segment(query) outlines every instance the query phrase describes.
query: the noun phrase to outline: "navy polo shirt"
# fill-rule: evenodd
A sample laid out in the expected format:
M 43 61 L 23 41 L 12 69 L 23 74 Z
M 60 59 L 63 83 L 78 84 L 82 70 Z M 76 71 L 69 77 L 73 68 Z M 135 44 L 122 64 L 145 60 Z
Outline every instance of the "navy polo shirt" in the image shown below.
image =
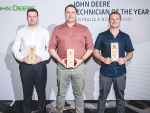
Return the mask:
M 130 39 L 129 35 L 128 35 L 125 33 L 121 31 L 119 31 L 119 33 L 116 37 L 115 39 L 114 37 L 110 31 L 109 28 L 108 30 L 99 34 L 97 38 L 95 43 L 95 47 L 93 48 L 100 50 L 101 50 L 101 55 L 106 58 L 109 57 L 111 58 L 111 43 L 118 43 L 119 45 L 119 58 L 122 57 L 122 58 L 125 57 L 125 52 L 133 52 L 134 50 L 133 45 L 132 47 L 132 43 Z M 120 66 L 117 62 L 113 62 L 110 64 L 104 64 L 102 61 L 101 64 L 100 73 L 105 76 L 116 77 L 123 76 L 121 75 L 126 74 L 126 69 L 125 64 L 121 65 Z

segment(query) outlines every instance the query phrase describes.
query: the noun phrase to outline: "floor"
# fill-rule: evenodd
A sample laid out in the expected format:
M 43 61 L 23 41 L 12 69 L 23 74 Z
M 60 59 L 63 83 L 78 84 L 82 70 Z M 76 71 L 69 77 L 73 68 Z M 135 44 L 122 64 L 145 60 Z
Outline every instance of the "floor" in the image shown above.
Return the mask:
M 126 109 L 126 113 L 150 113 L 150 101 L 145 101 L 131 100 L 129 101 L 125 101 Z M 23 102 L 21 101 L 14 101 L 16 102 L 10 101 L 0 101 L 0 113 L 23 113 L 23 109 L 22 108 Z M 86 100 L 84 103 L 84 112 L 87 113 L 97 113 L 97 101 L 91 100 Z M 106 113 L 116 113 L 116 101 L 107 101 L 105 112 Z M 53 101 L 47 100 L 46 107 L 47 113 L 56 113 L 56 101 Z M 65 101 L 71 106 L 67 106 L 67 103 L 64 109 L 64 112 L 62 113 L 75 113 L 75 102 L 73 101 Z M 32 113 L 38 113 L 38 110 L 37 101 L 32 101 Z

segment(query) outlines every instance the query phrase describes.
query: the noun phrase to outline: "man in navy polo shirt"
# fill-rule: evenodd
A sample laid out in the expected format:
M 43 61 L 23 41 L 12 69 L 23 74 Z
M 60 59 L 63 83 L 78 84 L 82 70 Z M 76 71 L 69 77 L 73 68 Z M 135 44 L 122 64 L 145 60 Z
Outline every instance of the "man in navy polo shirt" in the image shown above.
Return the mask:
M 125 113 L 125 106 L 124 93 L 126 81 L 126 71 L 125 62 L 129 60 L 133 57 L 133 53 L 134 49 L 131 41 L 129 35 L 119 30 L 119 26 L 121 21 L 121 15 L 117 12 L 112 12 L 109 16 L 109 18 L 110 28 L 106 31 L 99 34 L 95 43 L 95 49 L 93 53 L 95 57 L 102 61 L 101 63 L 100 74 L 100 95 L 98 101 L 98 113 L 104 113 L 106 102 L 106 100 L 110 91 L 111 86 L 113 82 L 113 84 L 116 97 L 116 99 L 117 113 Z M 119 57 L 115 62 L 111 57 L 111 43 L 119 44 L 118 45 L 118 52 Z M 99 52 L 101 49 L 101 55 Z M 125 52 L 127 53 L 125 56 Z

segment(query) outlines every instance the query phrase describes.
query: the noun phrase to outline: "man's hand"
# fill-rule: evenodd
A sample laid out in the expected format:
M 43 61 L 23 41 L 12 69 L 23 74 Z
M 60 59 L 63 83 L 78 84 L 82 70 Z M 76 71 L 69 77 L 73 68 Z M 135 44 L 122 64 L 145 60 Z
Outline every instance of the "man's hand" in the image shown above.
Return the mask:
M 22 59 L 22 63 L 23 62 L 27 64 L 29 64 L 28 59 L 28 55 Z
M 36 64 L 42 62 L 42 58 L 36 55 L 36 62 L 33 64 Z
M 76 63 L 77 64 L 73 67 L 71 68 L 75 68 L 79 66 L 83 61 L 83 59 L 75 59 Z
M 100 60 L 106 64 L 109 64 L 113 62 L 113 60 L 111 58 L 107 57 L 108 58 L 102 58 L 104 59 Z
M 28 63 L 34 65 L 38 63 L 42 62 L 42 58 L 36 55 L 36 59 L 35 63 Z
M 62 59 L 58 62 L 61 64 L 66 68 L 68 68 L 70 67 L 67 67 L 66 63 L 64 62 L 68 59 L 66 58 L 64 59 Z
M 127 61 L 125 57 L 123 58 L 122 58 L 117 59 L 116 63 L 117 61 L 119 65 L 121 65 L 125 63 Z

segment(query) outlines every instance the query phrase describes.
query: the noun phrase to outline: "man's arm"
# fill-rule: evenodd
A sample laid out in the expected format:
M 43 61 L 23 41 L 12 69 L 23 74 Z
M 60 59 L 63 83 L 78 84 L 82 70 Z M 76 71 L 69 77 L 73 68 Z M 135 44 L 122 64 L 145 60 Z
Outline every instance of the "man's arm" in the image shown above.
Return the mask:
M 48 48 L 50 36 L 48 30 L 46 30 L 45 33 L 45 39 L 46 37 L 45 42 L 45 48 L 46 46 L 45 52 L 41 57 L 42 61 L 45 61 L 49 59 L 50 57 L 50 53 L 48 52 Z
M 21 42 L 19 32 L 19 30 L 16 34 L 16 35 L 12 49 L 12 51 L 16 59 L 22 62 L 25 62 L 27 65 L 29 63 L 27 59 L 28 59 L 28 56 L 23 58 L 23 57 L 20 52 L 20 50 L 21 46 L 20 48 Z
M 49 39 L 50 38 L 48 30 L 46 30 L 45 35 L 45 39 L 46 37 L 45 42 L 45 48 L 46 46 L 45 52 L 41 57 L 36 55 L 36 62 L 32 64 L 36 64 L 49 59 L 50 55 L 48 51 Z
M 78 66 L 91 55 L 94 49 L 93 41 L 91 35 L 91 34 L 88 28 L 86 28 L 85 34 L 86 32 L 85 39 L 85 46 L 87 51 L 85 53 L 82 57 L 81 59 L 75 59 L 77 63 L 73 68 L 76 68 Z
M 93 55 L 98 59 L 105 63 L 106 64 L 111 64 L 109 63 L 113 62 L 111 58 L 107 57 L 109 58 L 103 58 L 105 57 L 101 56 L 98 49 L 94 49 Z
M 125 62 L 129 60 L 133 57 L 133 53 L 134 49 L 132 45 L 131 39 L 130 39 L 129 35 L 127 35 L 127 39 L 125 47 L 125 52 L 126 50 L 127 54 L 124 58 L 121 58 L 117 59 L 118 64 L 121 65 L 125 63 Z
M 92 54 L 93 50 L 87 50 L 81 59 L 75 59 L 77 63 L 73 68 L 76 68 L 77 67 L 85 60 Z
M 55 49 L 57 45 L 57 34 L 56 36 L 57 32 L 57 27 L 55 27 L 52 33 L 51 37 L 49 41 L 49 46 L 48 50 L 53 57 L 61 64 L 66 68 L 68 67 L 66 65 L 65 62 L 66 59 L 60 59 L 60 58 L 57 53 Z
M 98 49 L 94 49 L 93 55 L 98 59 L 102 61 L 102 60 L 104 57 L 100 55 L 99 50 Z
M 133 56 L 133 52 L 128 52 L 126 56 L 123 58 L 116 59 L 118 60 L 115 62 L 118 62 L 120 66 L 121 65 L 123 64 L 127 61 L 130 60 Z
M 126 61 L 130 60 L 133 56 L 133 52 L 128 52 L 126 56 L 127 57 L 123 57 L 127 60 Z
M 57 53 L 55 49 L 50 49 L 50 51 L 49 51 L 54 58 L 61 64 L 65 67 L 67 68 L 67 65 L 66 67 L 65 60 L 67 59 L 63 59 L 61 60 Z
M 87 50 L 83 56 L 82 58 L 85 60 L 92 54 L 93 50 Z

